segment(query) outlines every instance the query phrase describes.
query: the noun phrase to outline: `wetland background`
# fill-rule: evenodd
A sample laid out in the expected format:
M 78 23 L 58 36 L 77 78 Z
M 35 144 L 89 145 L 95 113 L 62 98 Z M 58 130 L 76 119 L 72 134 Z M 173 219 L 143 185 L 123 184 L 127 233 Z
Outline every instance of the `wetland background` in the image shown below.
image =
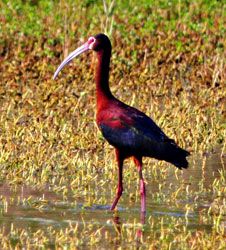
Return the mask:
M 60 249 L 92 248 L 97 249 L 111 248 L 116 249 L 225 249 L 225 190 L 225 6 L 224 1 L 181 1 L 177 0 L 167 1 L 45 1 L 16 1 L 0 1 L 0 239 L 0 249 L 18 248 L 39 249 L 55 248 Z M 116 213 L 107 212 L 116 192 L 117 178 L 117 169 L 113 150 L 102 137 L 95 124 L 95 86 L 93 77 L 94 73 L 95 57 L 93 53 L 82 55 L 65 68 L 57 80 L 52 80 L 53 73 L 64 57 L 90 36 L 102 32 L 108 33 L 113 46 L 110 79 L 111 90 L 119 99 L 143 111 L 154 119 L 167 134 L 192 153 L 188 170 L 180 171 L 169 164 L 146 158 L 144 165 L 144 175 L 148 188 L 146 224 L 141 224 L 138 178 L 133 162 L 127 160 L 124 171 L 124 193 L 121 199 Z

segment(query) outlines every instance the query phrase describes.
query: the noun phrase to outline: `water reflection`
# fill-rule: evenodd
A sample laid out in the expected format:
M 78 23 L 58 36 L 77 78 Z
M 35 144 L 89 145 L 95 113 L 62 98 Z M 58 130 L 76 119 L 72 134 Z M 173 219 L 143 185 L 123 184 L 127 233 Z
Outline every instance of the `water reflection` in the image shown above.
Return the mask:
M 160 191 L 156 186 L 156 181 L 152 180 L 151 176 L 148 177 L 147 210 L 146 214 L 140 212 L 140 203 L 136 201 L 131 203 L 128 196 L 119 201 L 118 212 L 109 212 L 110 205 L 102 205 L 94 204 L 90 206 L 84 206 L 84 200 L 80 199 L 75 202 L 72 196 L 65 201 L 62 196 L 51 191 L 46 186 L 41 189 L 37 189 L 25 186 L 13 186 L 3 182 L 0 186 L 0 226 L 6 228 L 5 232 L 9 231 L 12 223 L 19 228 L 30 228 L 33 230 L 41 229 L 45 230 L 48 226 L 52 226 L 56 228 L 62 228 L 66 227 L 70 224 L 77 224 L 82 226 L 86 223 L 97 226 L 103 226 L 120 236 L 122 229 L 131 225 L 136 226 L 136 239 L 141 242 L 145 232 L 149 231 L 152 224 L 160 225 L 161 218 L 171 221 L 174 218 L 191 228 L 211 230 L 212 226 L 210 221 L 204 221 L 200 215 L 205 208 L 207 211 L 214 201 L 211 198 L 213 194 L 210 188 L 216 179 L 221 178 L 220 171 L 224 169 L 224 157 L 220 158 L 220 154 L 214 154 L 202 159 L 198 156 L 191 160 L 191 167 L 186 171 L 177 172 L 176 176 L 173 167 L 166 175 L 165 183 Z M 186 190 L 182 192 L 185 196 L 177 198 L 176 202 L 165 200 L 168 196 L 171 197 L 173 192 L 178 188 L 178 179 L 183 181 L 190 190 L 194 190 L 194 196 L 186 195 Z M 156 191 L 165 195 L 163 199 L 150 199 Z M 200 189 L 201 184 L 204 191 L 201 197 L 196 198 L 195 192 Z M 193 205 L 196 202 L 196 207 L 188 213 L 184 206 Z M 106 197 L 110 204 L 112 197 Z M 225 226 L 225 217 L 223 217 L 222 222 Z M 150 226 L 146 227 L 147 223 Z

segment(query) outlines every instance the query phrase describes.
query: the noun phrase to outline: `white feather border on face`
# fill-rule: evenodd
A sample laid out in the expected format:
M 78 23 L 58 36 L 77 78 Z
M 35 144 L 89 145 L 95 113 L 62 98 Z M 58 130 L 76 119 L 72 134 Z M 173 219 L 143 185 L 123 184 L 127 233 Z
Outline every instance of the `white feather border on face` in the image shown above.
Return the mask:
M 88 41 L 89 47 L 87 47 L 91 50 L 92 50 L 94 45 L 96 41 L 97 40 L 93 37 L 89 37 Z

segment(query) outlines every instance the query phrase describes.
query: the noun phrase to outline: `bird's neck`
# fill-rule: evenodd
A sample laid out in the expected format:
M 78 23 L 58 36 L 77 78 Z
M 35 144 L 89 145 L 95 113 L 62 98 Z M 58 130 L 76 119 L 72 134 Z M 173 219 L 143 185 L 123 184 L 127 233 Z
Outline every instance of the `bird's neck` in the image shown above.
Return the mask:
M 95 78 L 96 84 L 97 107 L 98 110 L 106 104 L 109 100 L 113 98 L 113 96 L 110 90 L 109 85 L 109 70 L 110 64 L 111 50 L 110 48 L 108 49 L 102 50 L 98 52 L 97 53 L 98 62 L 97 62 Z

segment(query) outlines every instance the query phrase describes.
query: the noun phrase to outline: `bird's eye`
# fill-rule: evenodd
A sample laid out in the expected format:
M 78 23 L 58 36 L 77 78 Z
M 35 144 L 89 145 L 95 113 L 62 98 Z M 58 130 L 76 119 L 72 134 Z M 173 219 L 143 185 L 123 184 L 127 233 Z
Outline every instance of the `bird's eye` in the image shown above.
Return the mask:
M 94 45 L 96 41 L 97 40 L 93 37 L 91 37 L 88 39 L 89 49 L 94 49 Z
M 94 37 L 90 37 L 88 40 L 89 44 L 91 44 L 95 42 L 95 38 Z

